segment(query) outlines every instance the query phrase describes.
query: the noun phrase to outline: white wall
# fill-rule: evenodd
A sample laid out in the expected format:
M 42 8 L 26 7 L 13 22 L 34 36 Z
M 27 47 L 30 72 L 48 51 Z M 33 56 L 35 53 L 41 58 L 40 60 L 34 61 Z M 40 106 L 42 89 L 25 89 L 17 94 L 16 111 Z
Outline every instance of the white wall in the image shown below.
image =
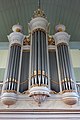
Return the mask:
M 78 49 L 72 49 L 70 50 L 72 61 L 72 62 L 74 70 L 75 77 L 76 81 L 79 81 L 80 83 L 80 50 Z

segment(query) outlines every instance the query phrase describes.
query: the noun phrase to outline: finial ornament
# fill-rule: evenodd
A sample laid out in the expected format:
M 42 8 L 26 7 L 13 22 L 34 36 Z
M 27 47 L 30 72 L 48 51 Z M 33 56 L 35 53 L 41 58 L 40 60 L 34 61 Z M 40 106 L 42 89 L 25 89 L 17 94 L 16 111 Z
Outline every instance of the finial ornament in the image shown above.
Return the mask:
M 34 10 L 33 18 L 40 17 L 46 18 L 44 11 L 41 10 L 41 5 L 40 0 L 38 0 L 38 8 L 35 12 Z
M 65 32 L 66 28 L 63 24 L 58 24 L 55 28 L 56 32 Z
M 12 28 L 13 32 L 22 32 L 22 27 L 19 23 L 15 25 L 14 24 Z
M 44 11 L 42 11 L 39 7 L 35 12 L 34 10 L 33 18 L 40 17 L 46 18 Z

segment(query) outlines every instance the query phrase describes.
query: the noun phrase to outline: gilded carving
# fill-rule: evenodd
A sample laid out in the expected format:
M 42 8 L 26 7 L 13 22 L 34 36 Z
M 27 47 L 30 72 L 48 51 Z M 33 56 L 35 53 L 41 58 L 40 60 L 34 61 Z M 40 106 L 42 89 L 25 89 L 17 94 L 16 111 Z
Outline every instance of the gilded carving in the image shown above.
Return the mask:
M 15 90 L 3 90 L 3 93 L 7 92 L 10 93 L 17 93 L 17 91 Z
M 76 90 L 63 90 L 62 93 L 69 92 L 76 92 Z
M 48 45 L 55 45 L 55 41 L 52 36 L 48 36 Z
M 26 36 L 23 41 L 23 45 L 30 45 L 30 35 L 28 36 Z
M 42 11 L 42 10 L 38 8 L 35 12 L 34 10 L 33 18 L 39 17 L 43 17 L 46 18 L 45 13 L 44 15 L 44 11 Z
M 34 87 L 43 86 L 44 87 L 48 87 L 48 85 L 44 84 L 39 84 L 41 85 L 37 84 L 33 84 L 31 87 L 31 88 Z

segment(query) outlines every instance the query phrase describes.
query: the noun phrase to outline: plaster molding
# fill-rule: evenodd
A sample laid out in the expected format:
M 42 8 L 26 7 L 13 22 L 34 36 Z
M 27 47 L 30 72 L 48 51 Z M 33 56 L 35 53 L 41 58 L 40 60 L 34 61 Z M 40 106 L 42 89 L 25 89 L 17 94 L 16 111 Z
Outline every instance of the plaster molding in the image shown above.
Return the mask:
M 40 28 L 46 31 L 47 33 L 48 29 L 48 25 L 49 26 L 48 22 L 45 18 L 41 17 L 37 17 L 37 18 L 32 19 L 28 25 L 29 25 L 29 28 L 31 32 L 36 29 Z
M 8 36 L 8 40 L 9 38 L 10 45 L 15 43 L 20 44 L 22 44 L 22 42 L 25 37 L 22 33 L 18 32 L 13 32 L 9 35 Z
M 28 112 L 29 111 L 25 112 L 20 112 L 16 111 L 12 112 L 0 112 L 0 120 L 6 120 L 4 119 L 9 120 L 9 119 L 12 120 L 10 119 L 17 120 L 25 120 L 23 119 L 29 120 L 33 120 L 31 119 L 37 120 L 35 119 L 40 120 L 44 120 L 48 119 L 49 120 L 54 120 L 52 119 L 57 120 L 69 120 L 73 119 L 78 120 L 80 119 L 80 112 L 75 111 L 77 112 L 62 112 L 60 109 L 59 112 L 44 112 L 46 111 L 42 112 L 34 112 L 36 111 Z
M 55 41 L 56 45 L 60 43 L 64 43 L 69 44 L 70 35 L 68 33 L 64 32 L 58 32 L 54 34 L 53 37 Z

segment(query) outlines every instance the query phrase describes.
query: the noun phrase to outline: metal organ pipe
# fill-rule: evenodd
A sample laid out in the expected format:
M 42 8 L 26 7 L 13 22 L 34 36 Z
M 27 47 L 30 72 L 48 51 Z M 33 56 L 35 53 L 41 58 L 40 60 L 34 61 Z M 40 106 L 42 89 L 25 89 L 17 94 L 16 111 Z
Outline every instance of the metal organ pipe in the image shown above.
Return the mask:
M 75 82 L 71 80 L 73 80 L 73 78 L 71 68 L 70 60 L 68 50 L 68 46 L 67 45 L 63 43 L 64 44 L 60 44 L 57 46 L 59 57 L 60 69 L 61 75 L 62 87 L 64 83 L 65 87 L 64 89 L 63 87 L 63 91 L 67 90 L 74 90 L 76 89 L 72 86 L 75 84 L 71 84 Z M 66 55 L 66 53 L 67 53 L 67 54 Z M 74 88 L 75 89 L 73 89 L 73 88 Z
M 7 105 L 11 105 L 15 103 L 17 99 L 17 90 L 18 80 L 19 70 L 20 60 L 21 50 L 22 42 L 24 38 L 24 35 L 20 32 L 22 31 L 22 27 L 18 24 L 16 26 L 15 24 L 12 28 L 13 31 L 8 37 L 10 43 L 10 47 L 9 51 L 10 49 L 9 59 L 8 63 L 7 70 L 5 78 L 6 78 L 4 81 L 2 92 L 2 96 L 1 99 L 3 103 Z
M 47 50 L 46 43 L 46 33 L 43 31 L 39 30 L 32 33 L 33 38 L 32 36 L 32 49 L 31 58 L 32 62 L 31 63 L 31 70 L 32 72 L 31 73 L 32 77 L 31 75 L 32 80 L 30 81 L 34 81 L 30 83 L 32 84 L 33 83 L 35 85 L 39 85 L 37 86 L 43 85 L 47 86 L 48 85 L 47 81 L 48 75 L 47 77 L 48 73 L 48 69 L 47 66 L 48 68 L 47 63 L 47 52 L 46 48 Z

